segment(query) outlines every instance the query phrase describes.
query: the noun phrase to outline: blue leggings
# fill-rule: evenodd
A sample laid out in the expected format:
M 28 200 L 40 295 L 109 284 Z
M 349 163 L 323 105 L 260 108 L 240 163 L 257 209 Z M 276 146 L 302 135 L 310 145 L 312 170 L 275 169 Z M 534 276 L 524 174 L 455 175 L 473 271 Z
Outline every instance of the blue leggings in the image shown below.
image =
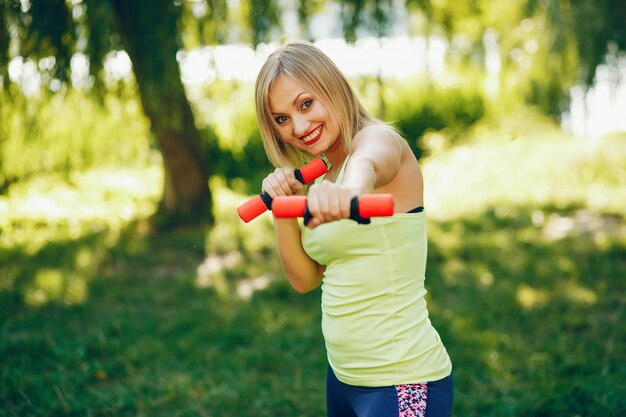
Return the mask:
M 453 384 L 451 375 L 441 380 L 422 384 L 417 384 L 377 387 L 364 387 L 347 385 L 338 380 L 329 366 L 327 377 L 327 417 L 450 417 L 453 399 Z

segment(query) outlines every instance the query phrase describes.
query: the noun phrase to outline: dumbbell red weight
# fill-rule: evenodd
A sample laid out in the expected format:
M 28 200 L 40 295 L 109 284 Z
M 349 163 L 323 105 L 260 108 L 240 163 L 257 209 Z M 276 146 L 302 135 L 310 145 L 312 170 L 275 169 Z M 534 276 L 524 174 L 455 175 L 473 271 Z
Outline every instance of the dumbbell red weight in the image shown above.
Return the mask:
M 394 203 L 392 194 L 368 194 L 353 199 L 351 203 L 351 210 L 349 218 L 363 224 L 370 223 L 370 217 L 379 217 L 392 216 L 394 212 Z M 287 218 L 304 217 L 306 224 L 310 218 L 310 214 L 307 207 L 307 198 L 304 196 L 281 196 L 275 198 L 272 205 L 272 210 L 275 217 L 280 218 Z
M 237 211 L 241 219 L 246 223 L 252 220 L 268 210 L 272 210 L 272 198 L 265 192 L 252 198 L 237 208 Z M 294 174 L 297 180 L 306 185 L 312 182 L 328 171 L 328 166 L 324 158 L 318 157 L 300 168 L 295 170 Z

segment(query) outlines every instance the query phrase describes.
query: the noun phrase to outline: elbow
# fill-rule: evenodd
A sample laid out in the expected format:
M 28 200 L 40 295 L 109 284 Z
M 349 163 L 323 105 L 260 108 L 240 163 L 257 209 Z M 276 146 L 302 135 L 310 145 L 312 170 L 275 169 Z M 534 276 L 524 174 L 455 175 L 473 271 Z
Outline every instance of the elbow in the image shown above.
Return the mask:
M 300 276 L 298 277 L 288 275 L 288 279 L 292 288 L 300 294 L 305 294 L 312 291 L 318 287 L 321 282 L 321 277 L 310 277 L 307 279 Z
M 305 283 L 297 283 L 291 282 L 292 287 L 297 293 L 301 294 L 305 294 L 312 291 L 316 288 L 317 288 L 317 285 L 308 285 Z
M 320 284 L 322 280 L 324 268 L 315 263 L 313 269 L 308 269 L 304 271 L 299 269 L 284 268 L 285 275 L 291 286 L 297 293 L 304 294 L 310 292 L 317 288 Z

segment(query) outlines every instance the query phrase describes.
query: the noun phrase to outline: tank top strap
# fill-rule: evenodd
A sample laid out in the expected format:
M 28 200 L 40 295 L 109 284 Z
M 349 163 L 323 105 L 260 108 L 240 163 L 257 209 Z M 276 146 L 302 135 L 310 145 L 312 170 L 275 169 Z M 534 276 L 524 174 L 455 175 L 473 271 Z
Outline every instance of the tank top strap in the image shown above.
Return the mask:
M 335 180 L 335 184 L 340 184 L 343 177 L 344 171 L 347 164 L 348 158 L 349 160 L 349 154 L 344 160 L 340 168 L 340 170 Z M 315 179 L 313 183 L 315 183 L 315 184 L 319 183 L 325 179 L 328 173 L 327 171 L 326 173 Z
M 337 177 L 335 181 L 336 184 L 341 184 L 345 170 L 345 168 L 349 159 L 350 155 L 347 155 L 343 162 Z

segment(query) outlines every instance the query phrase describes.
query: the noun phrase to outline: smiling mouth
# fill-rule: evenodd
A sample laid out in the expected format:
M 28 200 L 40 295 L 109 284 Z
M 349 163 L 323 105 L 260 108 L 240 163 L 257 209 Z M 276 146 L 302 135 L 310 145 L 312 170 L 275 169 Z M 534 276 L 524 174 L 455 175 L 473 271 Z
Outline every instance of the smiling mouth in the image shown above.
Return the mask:
M 321 138 L 321 136 L 323 129 L 323 125 L 321 125 L 316 128 L 306 135 L 300 138 L 305 145 L 311 145 L 316 142 Z

